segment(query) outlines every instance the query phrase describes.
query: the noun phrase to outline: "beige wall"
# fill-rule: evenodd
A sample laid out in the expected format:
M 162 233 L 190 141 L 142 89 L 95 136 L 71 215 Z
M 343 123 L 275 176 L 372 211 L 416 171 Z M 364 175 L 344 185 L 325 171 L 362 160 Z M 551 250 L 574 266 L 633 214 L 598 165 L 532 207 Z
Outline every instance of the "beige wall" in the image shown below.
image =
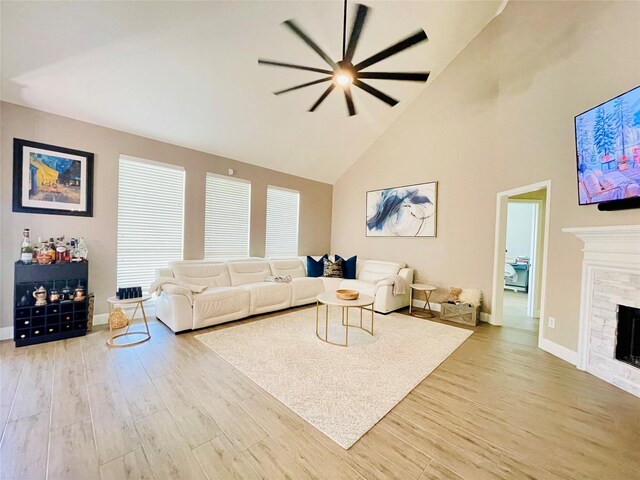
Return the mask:
M 185 168 L 185 228 L 184 259 L 198 259 L 204 256 L 204 201 L 206 172 L 226 174 L 230 167 L 236 171 L 235 176 L 252 181 L 251 240 L 251 256 L 263 256 L 264 250 L 267 185 L 275 185 L 300 191 L 299 254 L 308 254 L 328 251 L 330 242 L 332 186 L 259 167 L 94 125 L 2 102 L 1 107 L 1 132 L 0 145 L 1 163 L 0 275 L 2 280 L 1 293 L 1 326 L 12 326 L 12 301 L 13 263 L 18 257 L 22 228 L 30 228 L 33 236 L 84 236 L 90 251 L 90 289 L 96 293 L 96 314 L 106 311 L 105 299 L 116 289 L 116 268 L 118 161 L 120 154 L 180 165 Z M 14 137 L 87 151 L 95 153 L 94 202 L 94 216 L 90 218 L 12 213 L 12 145 Z
M 345 175 L 334 185 L 332 250 L 369 257 L 405 261 L 417 270 L 417 276 L 442 287 L 465 286 L 481 288 L 485 295 L 485 311 L 491 311 L 496 193 L 548 179 L 552 181 L 550 196 L 550 228 L 546 314 L 556 318 L 556 329 L 546 329 L 546 337 L 574 351 L 577 347 L 582 244 L 575 236 L 560 231 L 564 226 L 640 224 L 640 211 L 600 212 L 593 206 L 577 206 L 573 116 L 637 85 L 640 78 L 640 52 L 634 33 L 640 24 L 640 2 L 510 2 L 500 16 L 489 24 Z M 364 238 L 365 191 L 432 180 L 439 180 L 438 238 L 432 239 Z M 434 38 L 430 48 L 438 48 Z

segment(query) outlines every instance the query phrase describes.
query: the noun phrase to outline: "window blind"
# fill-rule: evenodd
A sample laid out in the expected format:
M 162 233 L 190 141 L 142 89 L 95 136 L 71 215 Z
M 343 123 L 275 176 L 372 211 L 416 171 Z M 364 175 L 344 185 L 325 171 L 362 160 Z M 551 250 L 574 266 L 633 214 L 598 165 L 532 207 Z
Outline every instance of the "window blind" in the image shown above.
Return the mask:
M 220 176 L 208 173 L 206 180 L 205 231 L 205 258 L 209 259 L 224 258 L 245 258 L 249 256 L 249 237 L 251 186 L 250 182 L 244 180 Z
M 267 193 L 266 241 L 265 252 L 266 257 L 298 256 L 298 231 L 299 209 L 299 192 L 271 186 L 268 186 Z
M 184 192 L 184 169 L 180 167 L 121 156 L 119 163 L 118 215 L 117 253 L 117 283 L 119 287 L 140 286 L 147 288 L 155 280 L 155 269 L 166 267 L 170 261 L 183 260 Z

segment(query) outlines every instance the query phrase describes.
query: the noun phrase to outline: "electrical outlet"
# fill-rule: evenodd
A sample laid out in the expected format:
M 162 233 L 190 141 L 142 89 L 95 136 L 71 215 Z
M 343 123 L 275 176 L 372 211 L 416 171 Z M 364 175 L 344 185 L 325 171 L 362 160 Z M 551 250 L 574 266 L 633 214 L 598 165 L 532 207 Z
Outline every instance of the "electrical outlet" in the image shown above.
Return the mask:
M 556 324 L 556 320 L 555 318 L 550 316 L 549 318 L 548 316 L 548 324 L 549 328 L 555 328 Z

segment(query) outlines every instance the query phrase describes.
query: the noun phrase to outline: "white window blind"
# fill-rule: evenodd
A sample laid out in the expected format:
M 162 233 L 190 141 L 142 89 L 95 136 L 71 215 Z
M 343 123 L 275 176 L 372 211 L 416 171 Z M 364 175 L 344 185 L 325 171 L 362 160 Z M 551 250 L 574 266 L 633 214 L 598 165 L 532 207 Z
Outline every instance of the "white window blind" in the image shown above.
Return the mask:
M 166 267 L 170 261 L 183 260 L 184 192 L 184 168 L 122 156 L 119 162 L 117 263 L 117 283 L 119 287 L 134 286 L 142 286 L 144 290 L 155 280 L 155 269 Z
M 271 186 L 268 186 L 267 193 L 266 241 L 265 254 L 268 257 L 298 256 L 298 230 L 299 208 L 299 192 Z
M 249 256 L 249 236 L 251 185 L 249 181 L 215 175 L 208 173 L 206 180 L 205 231 L 205 258 L 209 259 L 222 258 L 245 258 Z

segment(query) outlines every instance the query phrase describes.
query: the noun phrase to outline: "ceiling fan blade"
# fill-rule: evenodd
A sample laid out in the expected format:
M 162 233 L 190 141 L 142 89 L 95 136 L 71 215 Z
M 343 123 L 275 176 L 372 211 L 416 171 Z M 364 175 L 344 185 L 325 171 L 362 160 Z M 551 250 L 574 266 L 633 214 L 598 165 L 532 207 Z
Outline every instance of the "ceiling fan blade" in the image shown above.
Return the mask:
M 358 87 L 382 101 L 386 103 L 391 106 L 395 106 L 398 102 L 398 101 L 375 88 L 357 79 L 354 79 L 353 84 Z
M 293 20 L 288 20 L 283 23 L 289 28 L 297 35 L 325 61 L 333 69 L 337 68 L 337 64 L 314 42 L 311 38 L 307 36 Z
M 423 29 L 389 47 L 361 62 L 354 67 L 356 72 L 381 61 L 419 43 L 429 39 Z
M 332 91 L 335 87 L 335 83 L 331 83 L 330 85 L 323 93 L 319 98 L 308 111 L 310 112 L 314 112 L 318 107 L 326 98 Z
M 357 77 L 362 78 L 375 79 L 390 80 L 411 81 L 426 82 L 431 72 L 359 72 Z
M 259 59 L 258 62 L 260 64 L 281 67 L 296 69 L 315 72 L 326 74 L 330 74 L 333 72 L 329 70 L 303 66 L 294 64 L 280 62 L 262 59 Z
M 292 87 L 274 92 L 275 95 L 278 95 L 292 91 L 317 84 L 327 81 L 332 80 L 333 77 L 329 76 L 331 77 L 325 77 L 321 79 L 309 82 Z
M 356 115 L 356 112 L 350 88 L 346 87 L 344 90 L 345 97 L 349 113 L 349 116 L 353 116 Z
M 364 26 L 366 22 L 367 16 L 369 9 L 367 6 L 358 3 L 356 16 L 353 24 L 349 41 L 343 61 L 351 62 L 357 45 Z

